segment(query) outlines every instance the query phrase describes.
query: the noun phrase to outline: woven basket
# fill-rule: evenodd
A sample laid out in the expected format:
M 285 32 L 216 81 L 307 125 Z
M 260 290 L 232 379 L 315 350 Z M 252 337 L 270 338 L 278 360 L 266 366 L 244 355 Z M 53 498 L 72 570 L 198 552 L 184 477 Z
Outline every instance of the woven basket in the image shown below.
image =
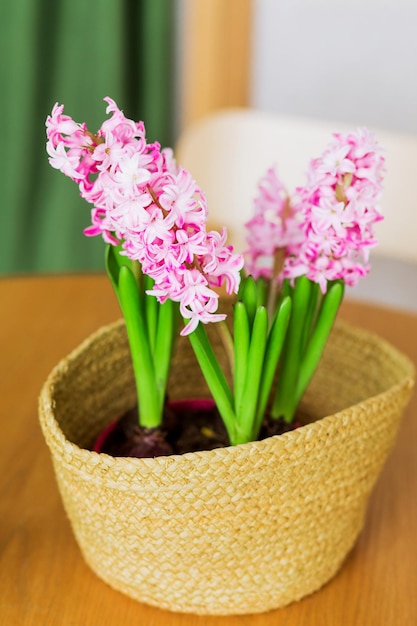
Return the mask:
M 100 330 L 53 369 L 40 395 L 40 422 L 51 452 L 60 492 L 83 556 L 96 574 L 113 587 L 142 602 L 172 610 L 204 614 L 238 614 L 262 612 L 285 605 L 317 590 L 337 572 L 362 528 L 367 499 L 393 443 L 401 414 L 411 394 L 414 371 L 410 361 L 381 339 L 345 324 L 337 323 L 318 370 L 299 410 L 305 425 L 295 431 L 258 442 L 209 451 L 151 459 L 114 458 L 87 450 L 100 430 L 135 404 L 135 392 L 124 325 L 120 322 Z M 179 377 L 171 382 L 171 398 L 208 394 L 186 341 L 180 343 L 174 368 Z

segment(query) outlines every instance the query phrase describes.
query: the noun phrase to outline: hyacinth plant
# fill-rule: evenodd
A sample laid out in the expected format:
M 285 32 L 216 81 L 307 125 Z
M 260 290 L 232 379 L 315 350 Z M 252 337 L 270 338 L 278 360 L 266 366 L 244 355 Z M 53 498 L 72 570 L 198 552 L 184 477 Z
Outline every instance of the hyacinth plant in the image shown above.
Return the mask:
M 244 257 L 226 243 L 227 232 L 207 231 L 207 200 L 188 171 L 176 165 L 171 150 L 147 142 L 144 124 L 127 119 L 111 98 L 106 98 L 108 116 L 96 134 L 63 113 L 63 106 L 56 104 L 47 120 L 47 148 L 50 164 L 78 183 L 81 196 L 92 205 L 90 226 L 84 231 L 87 236 L 101 235 L 106 243 L 106 268 L 125 319 L 137 389 L 139 426 L 147 432 L 162 428 L 168 376 L 177 332 L 189 338 L 232 445 L 258 439 L 265 413 L 291 424 L 299 402 L 319 362 L 343 296 L 344 285 L 353 285 L 369 272 L 368 252 L 376 243 L 373 226 L 382 218 L 378 207 L 385 161 L 373 136 L 366 130 L 335 136 L 322 156 L 310 162 L 306 184 L 290 196 L 272 168 L 260 182 L 252 219 L 248 223 L 248 249 Z M 205 328 L 208 323 L 217 323 L 231 362 L 231 383 L 221 368 Z M 232 321 L 219 311 L 219 286 L 235 296 Z

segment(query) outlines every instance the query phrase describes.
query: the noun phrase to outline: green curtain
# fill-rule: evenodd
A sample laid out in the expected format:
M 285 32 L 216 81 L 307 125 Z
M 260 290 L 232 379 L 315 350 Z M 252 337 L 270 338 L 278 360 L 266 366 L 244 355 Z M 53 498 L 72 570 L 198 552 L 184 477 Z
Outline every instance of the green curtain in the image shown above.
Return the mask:
M 77 185 L 49 166 L 45 149 L 45 120 L 55 102 L 64 104 L 66 113 L 78 121 L 86 121 L 91 130 L 96 130 L 105 117 L 104 96 L 111 96 L 128 117 L 144 120 L 149 140 L 157 139 L 164 145 L 173 145 L 173 66 L 175 1 L 170 0 L 12 0 L 1 3 L 0 13 L 2 110 L 0 164 L 2 193 L 1 198 L 1 223 L 3 235 L 0 247 L 0 273 L 73 271 L 103 268 L 104 247 L 100 238 L 85 238 L 82 231 L 90 222 L 90 206 L 79 197 Z

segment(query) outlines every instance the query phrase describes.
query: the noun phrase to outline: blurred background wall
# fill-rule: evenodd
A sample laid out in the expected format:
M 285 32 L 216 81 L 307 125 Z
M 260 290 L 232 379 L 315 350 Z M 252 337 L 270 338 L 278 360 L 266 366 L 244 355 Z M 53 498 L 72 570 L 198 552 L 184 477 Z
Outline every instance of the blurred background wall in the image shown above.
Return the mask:
M 417 133 L 417 2 L 412 0 L 263 0 L 254 0 L 253 59 L 251 77 L 251 104 L 260 109 L 282 113 L 401 131 Z

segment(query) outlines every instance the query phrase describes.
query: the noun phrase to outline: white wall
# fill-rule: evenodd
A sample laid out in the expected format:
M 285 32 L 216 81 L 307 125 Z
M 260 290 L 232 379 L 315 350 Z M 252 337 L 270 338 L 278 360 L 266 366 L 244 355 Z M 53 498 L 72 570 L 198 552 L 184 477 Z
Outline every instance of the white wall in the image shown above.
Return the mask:
M 373 269 L 369 277 L 353 291 L 354 296 L 417 311 L 417 267 L 415 261 L 417 246 L 417 199 L 414 179 L 417 173 L 417 0 L 254 0 L 254 25 L 251 105 L 261 110 L 293 117 L 303 117 L 334 122 L 334 130 L 338 130 L 338 123 L 354 127 L 367 126 L 378 133 L 380 129 L 406 134 L 405 143 L 414 143 L 405 161 L 397 155 L 387 154 L 387 176 L 399 176 L 407 181 L 397 198 L 383 197 L 382 205 L 386 218 L 380 226 L 380 241 L 385 240 L 384 256 L 380 257 L 378 247 L 371 259 Z M 396 248 L 392 258 L 384 258 L 389 243 Z M 401 245 L 408 239 L 408 249 L 401 255 Z M 395 167 L 391 165 L 392 157 L 396 159 Z
M 263 110 L 393 130 L 417 132 L 417 0 L 255 0 L 255 11 L 252 78 L 252 105 Z

